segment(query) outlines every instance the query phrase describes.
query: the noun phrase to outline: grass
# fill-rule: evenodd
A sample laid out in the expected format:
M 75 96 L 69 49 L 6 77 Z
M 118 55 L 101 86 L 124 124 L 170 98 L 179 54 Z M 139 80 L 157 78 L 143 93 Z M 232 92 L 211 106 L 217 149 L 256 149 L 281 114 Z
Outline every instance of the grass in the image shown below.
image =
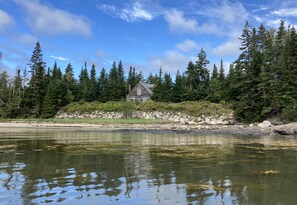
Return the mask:
M 28 119 L 24 119 L 4 120 L 1 121 L 5 122 L 26 122 L 37 123 L 57 123 L 74 124 L 79 123 L 98 124 L 163 124 L 167 122 L 168 121 L 156 119 L 145 119 L 131 118 L 111 119 L 95 118 L 75 119 L 66 118 L 64 119 L 58 119 L 54 118 L 48 119 L 43 119 L 29 118 Z
M 128 102 L 123 101 L 121 102 L 109 102 L 105 103 L 93 102 L 78 102 L 72 103 L 62 108 L 62 111 L 68 113 L 76 113 L 74 112 L 83 113 L 90 113 L 95 111 L 110 112 L 123 112 L 127 114 L 131 113 L 133 111 L 142 111 L 146 112 L 157 111 L 180 112 L 196 117 L 202 116 L 203 115 L 208 116 L 212 116 L 227 115 L 232 113 L 230 106 L 221 104 L 212 103 L 205 101 L 197 101 L 193 102 L 187 101 L 179 103 L 174 103 L 156 102 L 149 100 L 144 103 Z

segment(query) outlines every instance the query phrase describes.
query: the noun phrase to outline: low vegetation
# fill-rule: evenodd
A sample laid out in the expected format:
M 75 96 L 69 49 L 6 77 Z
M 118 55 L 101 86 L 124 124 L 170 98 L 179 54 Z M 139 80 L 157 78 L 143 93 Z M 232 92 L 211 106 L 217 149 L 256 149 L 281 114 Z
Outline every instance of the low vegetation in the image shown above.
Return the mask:
M 109 112 L 123 112 L 142 111 L 146 112 L 157 111 L 179 112 L 191 115 L 192 116 L 202 116 L 200 115 L 212 116 L 227 115 L 233 112 L 228 105 L 217 104 L 204 101 L 198 102 L 190 102 L 186 101 L 179 103 L 175 103 L 155 102 L 150 100 L 144 103 L 126 102 L 121 101 L 119 102 L 109 102 L 105 103 L 93 102 L 75 102 L 70 104 L 66 106 L 62 109 L 63 112 L 72 113 L 78 112 L 79 113 L 88 113 L 96 111 Z

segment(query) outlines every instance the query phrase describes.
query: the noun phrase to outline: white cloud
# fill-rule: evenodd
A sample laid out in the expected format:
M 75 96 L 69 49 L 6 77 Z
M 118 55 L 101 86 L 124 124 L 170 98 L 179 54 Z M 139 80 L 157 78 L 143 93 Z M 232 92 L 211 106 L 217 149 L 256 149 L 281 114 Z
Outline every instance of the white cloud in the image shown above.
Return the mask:
M 38 40 L 38 38 L 32 35 L 28 34 L 21 34 L 18 38 L 17 40 L 22 44 L 32 44 L 34 45 Z
M 55 8 L 42 4 L 37 0 L 13 0 L 20 6 L 25 10 L 26 14 L 25 20 L 32 28 L 34 30 L 40 33 L 51 35 L 63 34 L 63 33 L 84 35 L 85 36 L 89 36 L 91 33 L 91 29 L 90 25 L 84 17 L 77 15 L 71 13 L 67 11 Z
M 144 5 L 137 1 L 136 1 L 131 4 L 127 4 L 122 7 L 124 8 L 117 7 L 113 5 L 102 4 L 97 6 L 98 9 L 103 11 L 111 15 L 121 19 L 128 22 L 134 22 L 144 20 L 149 21 L 154 19 L 154 15 L 151 12 L 144 8 Z
M 128 22 L 133 22 L 139 20 L 148 20 L 148 21 L 153 19 L 153 18 L 152 14 L 151 14 L 143 8 L 143 6 L 138 2 L 134 2 L 132 6 L 132 8 L 124 9 L 122 11 L 120 15 L 120 17 L 124 20 Z
M 187 66 L 188 63 L 191 59 L 187 56 L 180 52 L 175 50 L 170 50 L 166 52 L 164 57 L 162 58 L 155 56 L 151 56 L 150 61 L 152 65 L 152 67 L 157 69 L 162 68 L 163 71 L 165 72 L 174 73 L 178 70 L 182 72 L 183 71 L 184 71 Z
M 168 11 L 165 16 L 165 20 L 168 22 L 170 30 L 174 32 L 180 33 L 184 33 L 197 32 L 198 28 L 198 24 L 196 20 L 192 19 L 186 19 L 182 11 L 179 11 L 175 9 L 171 9 L 173 10 Z
M 9 14 L 4 11 L 0 9 L 0 32 L 5 28 L 3 27 L 10 25 L 14 23 L 14 20 Z
M 237 39 L 235 39 L 231 38 L 230 40 L 218 46 L 212 50 L 213 55 L 214 55 L 221 58 L 230 55 L 239 55 L 240 53 L 240 41 Z
M 198 48 L 198 44 L 195 42 L 191 40 L 187 39 L 182 42 L 176 45 L 177 49 L 179 49 L 181 51 L 186 52 L 194 50 L 197 50 Z
M 286 8 L 277 10 L 271 12 L 273 15 L 285 17 L 297 17 L 297 8 Z
M 221 22 L 230 23 L 228 24 L 238 22 L 241 18 L 241 20 L 245 20 L 247 17 L 248 13 L 242 4 L 238 2 L 234 3 L 224 0 L 225 1 L 220 1 L 220 4 L 213 6 L 205 10 L 204 14 L 213 18 Z
M 50 57 L 56 60 L 65 61 L 69 61 L 69 59 L 67 58 L 62 57 L 58 56 L 50 55 Z

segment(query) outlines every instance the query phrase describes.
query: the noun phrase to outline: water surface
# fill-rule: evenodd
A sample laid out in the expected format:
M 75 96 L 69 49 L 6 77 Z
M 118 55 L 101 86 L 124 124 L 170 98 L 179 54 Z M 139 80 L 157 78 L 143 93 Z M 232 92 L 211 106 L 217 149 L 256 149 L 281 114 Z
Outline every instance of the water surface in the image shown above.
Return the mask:
M 297 176 L 297 138 L 291 137 L 263 136 L 259 137 L 221 136 L 203 136 L 165 133 L 161 134 L 143 133 L 100 132 L 95 130 L 77 129 L 16 129 L 0 128 L 0 204 L 62 204 L 128 204 L 245 204 L 296 204 L 297 196 L 296 188 Z

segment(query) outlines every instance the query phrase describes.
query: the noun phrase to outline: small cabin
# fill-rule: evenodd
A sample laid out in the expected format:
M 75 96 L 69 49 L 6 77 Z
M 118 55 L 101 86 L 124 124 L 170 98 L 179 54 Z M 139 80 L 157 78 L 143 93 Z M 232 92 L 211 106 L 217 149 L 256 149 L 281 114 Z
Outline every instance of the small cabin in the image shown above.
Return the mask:
M 132 88 L 132 89 L 127 96 L 127 101 L 144 102 L 151 98 L 151 96 L 153 92 L 154 85 L 152 84 L 148 84 L 143 82 L 139 82 L 136 86 Z

